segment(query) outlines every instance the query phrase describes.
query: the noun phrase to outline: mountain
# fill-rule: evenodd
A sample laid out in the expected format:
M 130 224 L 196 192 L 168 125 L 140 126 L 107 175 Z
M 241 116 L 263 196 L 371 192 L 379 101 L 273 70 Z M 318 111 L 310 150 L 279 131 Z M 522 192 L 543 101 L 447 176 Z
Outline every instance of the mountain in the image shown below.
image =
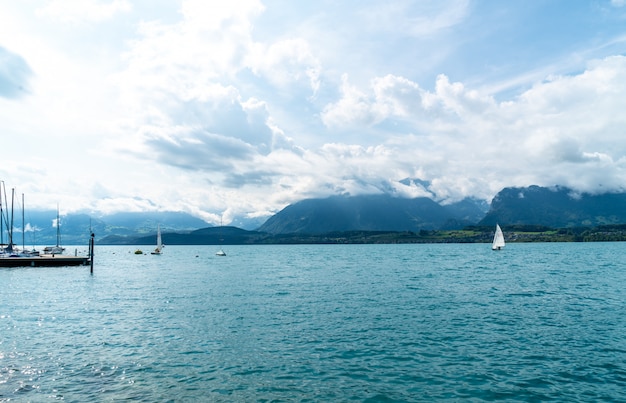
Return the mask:
M 321 234 L 362 231 L 419 232 L 423 230 L 454 230 L 476 225 L 486 228 L 498 224 L 510 226 L 520 225 L 558 228 L 591 227 L 626 224 L 626 193 L 611 193 L 596 195 L 575 192 L 565 187 L 550 188 L 532 186 L 505 188 L 496 195 L 489 206 L 485 201 L 465 199 L 457 203 L 442 205 L 427 197 L 408 199 L 388 195 L 334 196 L 322 199 L 306 199 L 288 206 L 258 226 L 256 231 L 248 231 L 237 223 L 227 227 L 211 227 L 204 221 L 182 212 L 146 212 L 120 213 L 98 216 L 76 213 L 61 216 L 61 245 L 83 245 L 88 242 L 90 231 L 96 233 L 96 243 L 123 244 L 154 244 L 157 224 L 161 226 L 165 244 L 217 244 L 222 237 L 225 244 L 269 243 L 278 241 L 286 243 L 306 241 L 308 235 L 320 238 Z M 56 210 L 27 211 L 25 215 L 25 234 L 22 238 L 21 214 L 15 214 L 13 242 L 18 245 L 54 245 L 56 241 Z M 6 219 L 11 217 L 5 209 L 3 216 L 2 242 L 7 242 Z
M 253 217 L 243 216 L 234 216 L 228 225 L 236 227 L 246 230 L 254 230 L 260 227 L 268 218 L 268 216 Z
M 121 212 L 99 217 L 111 230 L 114 228 L 124 228 L 132 232 L 147 233 L 155 233 L 157 224 L 160 224 L 162 230 L 179 231 L 187 231 L 205 227 L 208 225 L 205 221 L 186 213 L 180 212 Z
M 73 213 L 60 216 L 61 245 L 81 245 L 87 243 L 92 230 L 95 234 L 97 241 L 109 235 L 124 236 L 143 236 L 156 233 L 157 223 L 161 226 L 162 231 L 179 232 L 188 232 L 209 226 L 206 222 L 188 214 L 179 212 L 132 212 L 128 213 L 119 213 L 95 217 L 87 214 Z M 55 210 L 33 210 L 25 213 L 25 228 L 24 237 L 22 237 L 22 220 L 21 215 L 14 218 L 13 242 L 19 246 L 24 242 L 26 246 L 37 245 L 56 245 L 56 220 L 57 214 Z M 6 210 L 3 222 L 2 241 L 7 242 L 9 233 L 6 229 Z
M 307 199 L 288 206 L 267 220 L 257 231 L 273 234 L 302 233 L 319 234 L 337 231 L 351 231 L 355 230 L 374 231 L 413 231 L 460 227 L 479 221 L 486 211 L 485 205 L 477 201 L 465 200 L 459 203 L 443 206 L 426 197 L 410 199 L 400 198 L 382 194 L 383 195 L 333 196 L 322 199 Z
M 168 232 L 162 233 L 162 240 L 164 245 L 216 245 L 221 244 L 234 245 L 256 243 L 263 243 L 263 240 L 267 238 L 267 234 L 262 233 L 255 231 L 250 231 L 235 227 L 228 226 L 222 227 L 210 227 L 182 233 L 178 232 Z M 98 244 L 119 245 L 152 245 L 156 242 L 155 233 L 147 236 L 127 236 L 109 235 L 100 240 Z
M 626 223 L 626 193 L 610 193 L 595 195 L 584 193 L 576 193 L 571 189 L 564 187 L 547 188 L 537 186 L 505 188 L 496 195 L 492 201 L 490 210 L 478 225 L 494 225 L 498 223 L 505 225 L 521 224 L 530 225 L 542 225 L 554 228 L 587 227 L 612 224 L 621 224 Z
M 447 230 L 452 229 L 459 229 L 475 223 L 479 221 L 484 217 L 490 206 L 486 201 L 473 198 L 466 198 L 458 202 L 450 204 L 444 206 L 452 218 L 448 219 L 446 223 L 438 229 L 443 229 Z

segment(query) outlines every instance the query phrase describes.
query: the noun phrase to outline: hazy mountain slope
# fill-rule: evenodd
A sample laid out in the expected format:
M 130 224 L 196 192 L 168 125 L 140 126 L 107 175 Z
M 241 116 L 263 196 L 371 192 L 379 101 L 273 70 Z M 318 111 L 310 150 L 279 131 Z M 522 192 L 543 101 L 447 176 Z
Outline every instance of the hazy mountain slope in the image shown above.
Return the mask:
M 84 244 L 88 242 L 90 231 L 94 232 L 97 240 L 109 235 L 130 236 L 137 236 L 156 233 L 157 224 L 161 226 L 163 231 L 177 232 L 187 232 L 197 229 L 207 227 L 209 224 L 202 220 L 185 213 L 177 212 L 130 212 L 101 216 L 97 218 L 87 214 L 73 213 L 60 216 L 61 245 Z M 55 245 L 57 230 L 55 223 L 57 214 L 55 210 L 47 210 L 45 211 L 28 211 L 24 213 L 25 223 L 24 244 L 29 245 Z M 22 220 L 20 211 L 19 215 L 14 213 L 13 226 L 13 243 L 22 245 Z M 3 219 L 3 239 L 5 243 L 8 238 L 8 233 L 5 219 Z M 5 211 L 5 217 L 11 218 L 9 214 Z
M 207 222 L 189 214 L 181 212 L 121 212 L 102 216 L 99 218 L 110 227 L 121 227 L 131 229 L 136 232 L 156 232 L 157 224 L 161 226 L 162 230 L 168 230 L 187 231 L 210 226 Z
M 403 199 L 386 195 L 363 195 L 361 196 L 335 196 L 323 199 L 307 199 L 288 206 L 267 220 L 258 230 L 274 234 L 299 233 L 319 234 L 334 231 L 364 230 L 369 231 L 417 231 L 421 229 L 439 229 L 452 219 L 462 221 L 467 216 L 476 217 L 476 222 L 483 213 L 477 213 L 481 208 L 469 209 L 469 204 L 459 205 L 442 206 L 428 198 Z
M 626 193 L 594 195 L 574 193 L 571 189 L 561 187 L 549 188 L 531 186 L 505 188 L 495 196 L 490 206 L 479 200 L 469 199 L 443 206 L 428 198 L 405 199 L 384 195 L 355 196 L 351 197 L 337 196 L 321 199 L 308 199 L 292 204 L 268 219 L 258 230 L 269 234 L 318 234 L 347 231 L 414 231 L 440 229 L 458 229 L 474 224 L 491 226 L 498 222 L 503 225 L 536 225 L 559 228 L 613 224 L 626 224 Z M 126 243 L 134 240 L 151 244 L 158 224 L 169 239 L 170 244 L 199 243 L 219 243 L 218 227 L 213 227 L 202 220 L 185 213 L 175 212 L 151 212 L 147 213 L 120 213 L 96 217 L 86 214 L 70 214 L 61 216 L 61 245 L 87 244 L 91 230 L 96 234 L 96 241 L 106 239 L 111 243 Z M 23 238 L 21 212 L 13 214 L 13 242 L 18 245 L 52 245 L 56 243 L 56 210 L 25 211 L 25 233 Z M 253 232 L 237 232 L 242 230 L 232 225 L 221 229 L 223 239 L 230 238 L 235 243 L 257 242 L 264 235 Z M 4 243 L 8 242 L 7 219 L 12 216 L 4 209 L 2 239 Z
M 496 195 L 492 201 L 490 210 L 480 223 L 482 225 L 493 225 L 497 222 L 504 225 L 515 224 L 537 224 L 557 228 L 626 223 L 626 193 L 593 195 L 589 194 L 578 194 L 567 188 L 563 187 L 547 188 L 536 186 L 531 186 L 524 188 L 505 188 Z
M 220 244 L 229 245 L 254 243 L 267 237 L 267 234 L 254 231 L 250 231 L 230 226 L 222 227 L 210 227 L 183 233 L 168 232 L 162 233 L 162 240 L 165 245 L 216 245 Z M 109 235 L 100 240 L 99 244 L 120 245 L 125 245 L 129 244 L 138 245 L 154 245 L 156 240 L 155 235 L 143 236 L 127 236 Z

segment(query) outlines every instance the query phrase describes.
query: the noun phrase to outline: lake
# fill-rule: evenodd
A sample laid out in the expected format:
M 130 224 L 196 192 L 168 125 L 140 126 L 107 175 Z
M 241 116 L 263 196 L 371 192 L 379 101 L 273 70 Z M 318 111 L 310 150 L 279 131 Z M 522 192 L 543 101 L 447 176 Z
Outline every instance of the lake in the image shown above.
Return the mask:
M 503 251 L 493 252 L 490 244 L 224 246 L 227 257 L 214 256 L 218 246 L 166 246 L 162 256 L 134 255 L 135 246 L 96 246 L 94 274 L 86 267 L 0 269 L 0 401 L 117 401 L 312 402 L 531 401 L 626 401 L 626 243 L 511 243 Z

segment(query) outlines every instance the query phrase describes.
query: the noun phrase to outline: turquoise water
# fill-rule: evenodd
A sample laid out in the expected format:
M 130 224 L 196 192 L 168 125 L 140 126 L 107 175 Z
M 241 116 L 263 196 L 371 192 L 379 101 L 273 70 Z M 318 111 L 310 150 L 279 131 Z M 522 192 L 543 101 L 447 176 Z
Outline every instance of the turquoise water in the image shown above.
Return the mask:
M 215 257 L 216 246 L 167 246 L 163 256 L 133 255 L 134 248 L 97 246 L 93 276 L 88 267 L 0 269 L 0 401 L 210 401 L 395 402 L 444 401 L 626 401 L 626 243 L 509 244 L 503 252 L 492 252 L 488 244 L 410 245 L 353 245 L 225 246 L 228 257 Z

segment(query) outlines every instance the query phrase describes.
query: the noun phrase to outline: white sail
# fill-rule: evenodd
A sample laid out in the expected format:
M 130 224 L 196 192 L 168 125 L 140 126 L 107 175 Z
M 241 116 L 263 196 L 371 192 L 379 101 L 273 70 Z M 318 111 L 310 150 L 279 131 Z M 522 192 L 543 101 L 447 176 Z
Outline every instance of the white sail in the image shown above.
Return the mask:
M 156 255 L 158 255 L 162 253 L 163 246 L 162 241 L 160 227 L 160 225 L 158 225 L 157 230 L 157 242 L 155 250 L 152 252 L 151 253 L 151 254 Z
M 492 250 L 499 250 L 505 247 L 505 241 L 503 233 L 499 225 L 497 223 L 496 225 L 496 229 L 492 245 Z
M 216 252 L 216 256 L 226 256 L 226 254 L 223 249 L 222 244 L 223 240 L 222 235 L 223 226 L 222 223 L 222 219 L 220 219 L 220 249 Z

